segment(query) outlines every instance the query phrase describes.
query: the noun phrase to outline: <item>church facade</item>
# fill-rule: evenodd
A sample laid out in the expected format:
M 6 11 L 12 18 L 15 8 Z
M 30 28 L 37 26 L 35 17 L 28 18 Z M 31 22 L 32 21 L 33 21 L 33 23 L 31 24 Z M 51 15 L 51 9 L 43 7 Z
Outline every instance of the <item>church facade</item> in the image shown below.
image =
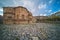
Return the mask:
M 3 24 L 16 24 L 29 23 L 33 23 L 34 21 L 34 17 L 33 17 L 31 12 L 28 11 L 25 7 L 19 6 L 17 7 L 3 7 Z

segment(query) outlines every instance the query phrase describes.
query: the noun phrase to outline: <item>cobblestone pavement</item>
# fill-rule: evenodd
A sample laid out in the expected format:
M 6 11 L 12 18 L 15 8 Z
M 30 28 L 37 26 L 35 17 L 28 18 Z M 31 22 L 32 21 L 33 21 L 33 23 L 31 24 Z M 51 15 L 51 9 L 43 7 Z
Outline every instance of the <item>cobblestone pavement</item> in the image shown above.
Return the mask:
M 59 36 L 60 38 L 60 25 L 59 24 L 55 24 L 43 23 L 37 23 L 35 24 L 26 24 L 22 25 L 24 24 L 16 25 L 1 25 L 0 23 L 0 40 L 33 40 L 32 36 L 33 37 L 37 37 L 38 39 L 39 40 L 60 40 Z

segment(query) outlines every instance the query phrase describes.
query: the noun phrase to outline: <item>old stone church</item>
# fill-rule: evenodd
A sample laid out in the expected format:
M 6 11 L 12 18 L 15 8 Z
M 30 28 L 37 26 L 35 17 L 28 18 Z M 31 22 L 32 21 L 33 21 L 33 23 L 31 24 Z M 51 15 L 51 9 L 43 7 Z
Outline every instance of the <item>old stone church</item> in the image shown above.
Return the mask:
M 34 17 L 33 17 L 31 12 L 28 11 L 25 7 L 19 6 L 17 7 L 3 7 L 3 24 L 15 24 L 28 23 L 33 23 L 34 21 Z

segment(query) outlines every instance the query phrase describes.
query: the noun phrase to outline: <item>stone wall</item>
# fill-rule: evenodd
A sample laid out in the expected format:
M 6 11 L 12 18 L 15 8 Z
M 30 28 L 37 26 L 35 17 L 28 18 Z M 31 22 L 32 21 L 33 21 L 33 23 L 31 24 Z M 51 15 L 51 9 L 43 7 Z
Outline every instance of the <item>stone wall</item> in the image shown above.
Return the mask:
M 30 12 L 25 8 L 21 6 L 17 7 L 4 7 L 3 10 L 4 15 L 3 16 L 4 20 L 3 23 L 6 24 L 14 24 L 27 23 L 33 23 L 33 17 L 31 12 Z M 9 22 L 9 20 L 10 20 L 10 21 Z

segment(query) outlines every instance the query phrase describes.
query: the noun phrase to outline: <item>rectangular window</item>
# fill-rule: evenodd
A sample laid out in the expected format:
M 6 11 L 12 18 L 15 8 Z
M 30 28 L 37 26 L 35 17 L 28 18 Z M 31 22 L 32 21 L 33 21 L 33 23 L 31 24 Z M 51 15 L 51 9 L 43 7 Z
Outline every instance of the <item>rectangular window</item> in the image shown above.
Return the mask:
M 10 19 L 13 17 L 9 16 L 7 17 Z

